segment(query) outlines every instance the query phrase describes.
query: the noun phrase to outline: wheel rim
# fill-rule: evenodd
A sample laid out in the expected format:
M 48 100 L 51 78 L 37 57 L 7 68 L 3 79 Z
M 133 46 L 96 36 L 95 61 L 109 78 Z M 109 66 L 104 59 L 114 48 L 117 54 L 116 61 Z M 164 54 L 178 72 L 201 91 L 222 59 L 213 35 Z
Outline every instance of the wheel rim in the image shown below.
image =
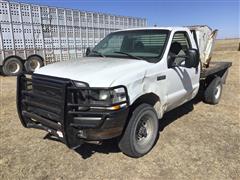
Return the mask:
M 216 87 L 214 95 L 216 100 L 217 99 L 220 97 L 221 91 L 221 85 L 220 84 Z
M 13 74 L 18 73 L 20 69 L 20 65 L 18 63 L 14 62 L 10 62 L 7 66 L 8 71 Z
M 29 65 L 31 70 L 34 71 L 37 69 L 39 69 L 41 65 L 40 66 L 40 62 L 36 59 L 32 59 L 31 61 L 30 59 Z
M 154 126 L 153 119 L 152 117 L 148 115 L 143 115 L 145 116 L 142 116 L 137 125 L 135 136 L 136 141 L 138 145 L 142 145 L 146 144 L 150 142 L 153 135 Z

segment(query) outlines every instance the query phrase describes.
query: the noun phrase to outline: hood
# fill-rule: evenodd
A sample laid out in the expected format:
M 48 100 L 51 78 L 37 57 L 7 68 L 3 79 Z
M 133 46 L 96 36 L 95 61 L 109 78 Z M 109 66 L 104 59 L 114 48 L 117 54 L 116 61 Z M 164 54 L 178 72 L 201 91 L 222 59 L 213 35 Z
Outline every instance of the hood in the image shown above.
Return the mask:
M 56 63 L 45 66 L 35 71 L 35 74 L 38 74 L 70 79 L 84 82 L 88 83 L 92 87 L 110 87 L 116 81 L 122 77 L 126 78 L 130 74 L 132 75 L 135 70 L 137 75 L 140 72 L 144 73 L 147 67 L 153 64 L 144 61 L 132 59 L 117 58 L 113 58 L 105 57 L 107 58 L 97 57 L 85 57 L 77 60 L 65 61 Z M 138 78 L 143 78 L 142 76 Z M 131 81 L 131 79 L 128 80 Z

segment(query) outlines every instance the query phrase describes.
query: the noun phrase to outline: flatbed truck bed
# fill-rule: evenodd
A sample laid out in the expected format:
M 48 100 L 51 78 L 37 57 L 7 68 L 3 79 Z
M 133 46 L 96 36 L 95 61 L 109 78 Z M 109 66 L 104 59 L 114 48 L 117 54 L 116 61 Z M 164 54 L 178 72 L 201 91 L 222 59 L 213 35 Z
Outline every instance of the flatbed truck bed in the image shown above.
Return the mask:
M 211 76 L 218 75 L 223 75 L 227 73 L 228 72 L 228 68 L 232 66 L 232 62 L 210 62 L 209 66 L 205 68 L 202 68 L 201 75 L 200 74 L 200 79 L 205 79 Z

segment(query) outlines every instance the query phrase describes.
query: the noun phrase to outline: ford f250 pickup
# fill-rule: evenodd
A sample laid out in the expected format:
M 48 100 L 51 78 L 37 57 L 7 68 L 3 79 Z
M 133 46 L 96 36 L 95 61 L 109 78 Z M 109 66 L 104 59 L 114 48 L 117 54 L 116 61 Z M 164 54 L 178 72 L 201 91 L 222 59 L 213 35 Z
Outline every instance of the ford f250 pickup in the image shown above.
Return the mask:
M 86 52 L 86 57 L 74 61 L 60 62 L 40 68 L 31 75 L 22 74 L 17 77 L 17 108 L 22 125 L 27 128 L 33 128 L 45 130 L 71 148 L 79 147 L 83 142 L 102 141 L 112 138 L 118 137 L 120 150 L 125 154 L 132 157 L 141 157 L 152 149 L 158 137 L 159 123 L 165 113 L 193 99 L 197 94 L 200 88 L 204 90 L 203 99 L 206 103 L 217 104 L 221 96 L 223 84 L 226 78 L 231 62 L 210 62 L 212 50 L 217 31 L 205 26 L 192 26 L 188 27 L 165 27 L 143 28 L 122 30 L 111 33 L 92 49 Z

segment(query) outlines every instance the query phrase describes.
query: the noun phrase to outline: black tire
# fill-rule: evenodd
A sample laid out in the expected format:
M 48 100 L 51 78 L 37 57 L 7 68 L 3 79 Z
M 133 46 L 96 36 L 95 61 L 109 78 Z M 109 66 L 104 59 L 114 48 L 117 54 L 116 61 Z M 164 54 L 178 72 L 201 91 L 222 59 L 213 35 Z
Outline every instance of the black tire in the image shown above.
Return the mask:
M 204 92 L 204 102 L 208 103 L 209 104 L 218 104 L 220 100 L 222 92 L 223 85 L 222 84 L 222 79 L 219 77 L 217 77 L 215 78 L 211 81 L 207 87 Z
M 24 65 L 26 70 L 26 72 L 30 73 L 34 72 L 37 68 L 38 69 L 44 65 L 43 62 L 43 61 L 40 57 L 36 56 L 32 56 L 28 58 Z
M 19 59 L 15 57 L 12 57 L 8 59 L 4 62 L 2 69 L 3 74 L 7 76 L 16 76 L 22 73 L 23 69 L 23 65 L 21 61 L 20 59 L 19 61 Z
M 153 107 L 147 104 L 142 104 L 133 110 L 133 111 L 128 124 L 124 133 L 119 143 L 119 147 L 122 152 L 127 155 L 131 157 L 137 158 L 142 156 L 148 153 L 152 148 L 157 140 L 159 127 L 158 124 L 158 119 L 157 114 Z M 145 125 L 144 123 L 145 120 Z

